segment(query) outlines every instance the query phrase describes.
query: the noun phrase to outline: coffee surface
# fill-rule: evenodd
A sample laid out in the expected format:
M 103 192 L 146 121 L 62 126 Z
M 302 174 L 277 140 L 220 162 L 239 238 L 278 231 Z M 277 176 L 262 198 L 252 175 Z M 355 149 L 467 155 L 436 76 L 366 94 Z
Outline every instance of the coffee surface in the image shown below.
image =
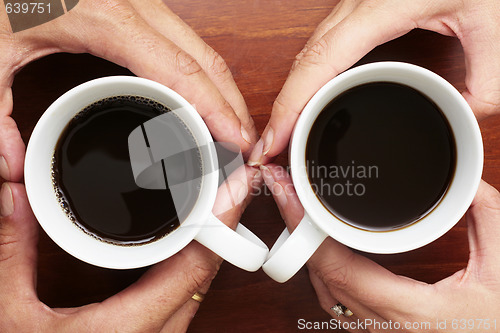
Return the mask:
M 310 182 L 322 204 L 334 215 L 346 223 L 365 230 L 384 231 L 400 228 L 415 222 L 432 210 L 445 194 L 453 176 L 455 167 L 456 151 L 453 135 L 447 120 L 437 106 L 424 95 L 412 88 L 398 84 L 386 82 L 374 82 L 355 87 L 338 96 L 325 107 L 315 121 L 309 135 L 306 148 L 306 165 Z
M 109 98 L 92 104 L 79 113 L 68 125 L 60 138 L 55 150 L 53 164 L 53 177 L 55 189 L 62 207 L 71 219 L 85 232 L 101 240 L 121 245 L 130 245 L 146 243 L 160 238 L 174 230 L 180 225 L 171 193 L 168 189 L 154 190 L 140 188 L 136 185 L 130 162 L 128 146 L 128 137 L 133 130 L 147 121 L 165 112 L 170 112 L 165 106 L 145 98 L 133 96 L 119 96 Z M 179 120 L 179 126 L 185 128 L 184 124 Z

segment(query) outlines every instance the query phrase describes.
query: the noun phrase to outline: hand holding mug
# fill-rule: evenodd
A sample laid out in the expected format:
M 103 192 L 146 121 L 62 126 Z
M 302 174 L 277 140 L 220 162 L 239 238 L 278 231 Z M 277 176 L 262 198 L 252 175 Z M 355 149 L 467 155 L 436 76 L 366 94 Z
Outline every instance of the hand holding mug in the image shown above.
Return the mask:
M 322 308 L 337 321 L 336 326 L 355 332 L 385 332 L 389 331 L 422 332 L 454 331 L 459 332 L 497 332 L 499 323 L 497 319 L 500 308 L 498 302 L 500 295 L 500 280 L 497 273 L 500 268 L 500 261 L 498 256 L 500 231 L 497 224 L 500 220 L 500 193 L 489 185 L 482 181 L 476 196 L 466 215 L 466 219 L 468 224 L 470 255 L 467 267 L 434 284 L 428 284 L 395 274 L 363 256 L 358 254 L 331 238 L 327 237 L 307 263 L 310 278 Z M 264 180 L 271 191 L 288 229 L 292 234 L 304 215 L 304 210 L 285 169 L 272 163 L 262 167 Z M 336 315 L 333 309 L 338 304 L 342 304 L 344 315 Z M 478 321 L 470 318 L 484 318 L 479 327 Z M 360 321 L 369 325 L 359 326 Z
M 17 182 L 23 178 L 24 144 L 14 121 L 11 117 L 13 103 L 11 86 L 16 72 L 29 63 L 44 56 L 57 52 L 80 53 L 89 53 L 113 62 L 129 69 L 135 74 L 161 83 L 173 89 L 185 97 L 190 103 L 195 105 L 216 139 L 238 145 L 243 153 L 248 151 L 257 137 L 253 122 L 243 99 L 224 60 L 160 0 L 149 1 L 133 0 L 100 1 L 96 0 L 80 0 L 74 9 L 56 19 L 36 27 L 16 33 L 12 33 L 4 5 L 0 6 L 0 65 L 0 178 Z
M 29 205 L 24 186 L 16 183 L 3 183 L 0 193 L 0 292 L 0 332 L 22 332 L 47 331 L 55 332 L 96 331 L 145 332 L 185 332 L 201 303 L 191 297 L 196 293 L 206 293 L 212 280 L 215 276 L 222 261 L 220 257 L 200 244 L 193 242 L 177 254 L 151 268 L 135 283 L 124 290 L 100 303 L 96 303 L 74 308 L 49 308 L 38 299 L 36 290 L 38 225 Z M 250 200 L 252 191 L 261 180 L 259 171 L 249 167 L 231 175 L 218 192 L 213 213 L 226 224 L 234 227 Z M 233 193 L 248 193 L 238 200 Z
M 288 77 L 274 103 L 270 120 L 249 159 L 251 166 L 265 163 L 285 149 L 288 143 L 294 124 L 309 99 L 327 82 L 353 65 L 366 54 L 377 46 L 401 36 L 416 28 L 424 29 L 459 38 L 464 50 L 466 61 L 466 90 L 462 93 L 479 120 L 500 112 L 500 43 L 500 28 L 497 22 L 500 20 L 500 10 L 498 0 L 478 0 L 466 1 L 452 0 L 424 1 L 378 0 L 372 1 L 350 0 L 342 0 L 335 7 L 331 13 L 317 28 L 295 60 Z

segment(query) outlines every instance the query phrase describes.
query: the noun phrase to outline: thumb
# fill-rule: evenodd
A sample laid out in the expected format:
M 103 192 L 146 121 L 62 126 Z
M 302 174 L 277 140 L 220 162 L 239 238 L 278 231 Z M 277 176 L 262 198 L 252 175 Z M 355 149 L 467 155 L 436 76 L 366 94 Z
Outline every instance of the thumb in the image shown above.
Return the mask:
M 463 95 L 469 104 L 479 120 L 500 111 L 500 46 L 498 42 L 500 39 L 500 28 L 497 23 L 500 19 L 500 14 L 498 3 L 493 2 L 481 3 L 481 10 L 460 25 L 457 34 L 463 46 L 466 63 L 466 90 Z
M 468 270 L 481 278 L 488 278 L 486 272 L 490 272 L 496 276 L 500 268 L 500 262 L 498 259 L 498 254 L 500 250 L 500 194 L 496 189 L 482 180 L 474 200 L 466 215 L 468 226 L 468 230 L 470 253 L 470 258 Z
M 500 61 L 498 61 L 500 54 L 500 47 L 497 42 L 500 38 L 500 29 L 498 29 L 498 37 L 490 40 L 483 35 L 479 38 L 474 39 L 474 44 L 469 40 L 462 40 L 466 61 L 466 85 L 467 89 L 463 95 L 479 120 L 483 119 L 500 111 Z
M 36 221 L 28 202 L 24 186 L 20 184 L 10 183 L 5 183 L 1 186 L 0 195 L 0 295 L 20 295 L 24 298 L 30 298 L 37 299 L 35 288 L 36 284 L 36 271 L 38 230 L 36 225 Z

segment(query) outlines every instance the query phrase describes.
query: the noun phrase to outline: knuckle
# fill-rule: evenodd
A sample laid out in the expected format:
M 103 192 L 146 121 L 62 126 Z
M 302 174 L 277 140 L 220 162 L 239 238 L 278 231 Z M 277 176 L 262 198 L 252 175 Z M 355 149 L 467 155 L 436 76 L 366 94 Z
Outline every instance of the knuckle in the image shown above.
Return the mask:
M 296 55 L 292 65 L 291 70 L 292 71 L 296 69 L 300 63 L 300 62 L 304 56 L 308 49 L 308 45 L 307 45 Z
M 230 71 L 225 61 L 220 54 L 219 54 L 214 50 L 210 48 L 209 47 L 209 51 L 207 53 L 207 62 L 209 65 L 208 67 L 211 72 L 212 73 L 219 77 L 227 79 L 227 78 L 231 77 Z
M 102 0 L 101 2 L 100 0 L 100 5 L 105 8 L 109 11 L 113 13 L 122 13 L 125 6 L 126 7 L 123 1 L 117 0 Z
M 372 11 L 376 11 L 378 10 L 391 8 L 391 4 L 392 6 L 393 4 L 391 0 L 364 0 L 358 2 L 357 5 L 359 8 L 365 10 L 369 12 Z
M 179 49 L 175 56 L 175 64 L 177 71 L 186 76 L 194 75 L 202 72 L 202 68 L 194 58 L 187 53 Z
M 18 240 L 15 235 L 9 232 L 4 226 L 0 225 L 0 264 L 8 261 L 15 256 L 15 252 L 13 251 L 17 246 Z
M 213 262 L 209 261 L 197 261 L 192 263 L 190 268 L 187 272 L 187 279 L 192 282 L 195 289 L 193 292 L 197 291 L 207 284 L 212 281 L 215 276 L 217 272 L 217 266 L 215 266 Z
M 118 29 L 122 30 L 126 29 L 130 23 L 139 20 L 138 14 L 128 2 L 129 1 L 113 0 L 103 0 L 101 1 L 79 1 L 84 4 L 80 7 L 81 13 L 85 18 L 94 23 L 93 27 L 109 27 L 108 29 L 114 28 L 114 30 Z
M 355 259 L 355 255 L 351 251 L 351 254 L 345 257 L 339 262 L 333 262 L 329 264 L 323 266 L 315 272 L 330 290 L 342 289 L 343 290 L 349 290 L 350 286 L 350 279 L 353 275 L 351 262 Z
M 326 270 L 322 276 L 323 280 L 327 286 L 336 288 L 341 289 L 348 289 L 346 288 L 349 284 L 349 268 L 346 266 L 339 266 L 337 267 L 333 266 Z
M 300 65 L 317 65 L 324 64 L 327 57 L 328 52 L 329 48 L 329 42 L 326 38 L 322 38 L 316 42 L 307 49 L 303 54 L 299 62 Z

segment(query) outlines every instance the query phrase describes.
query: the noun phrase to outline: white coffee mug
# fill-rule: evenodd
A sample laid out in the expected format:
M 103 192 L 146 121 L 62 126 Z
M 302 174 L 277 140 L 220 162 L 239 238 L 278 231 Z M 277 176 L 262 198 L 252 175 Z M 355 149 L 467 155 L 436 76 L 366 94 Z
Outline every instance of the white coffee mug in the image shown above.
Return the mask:
M 286 228 L 272 248 L 263 269 L 270 277 L 279 282 L 286 282 L 303 266 L 325 239 L 329 236 L 354 249 L 379 254 L 399 253 L 419 248 L 437 239 L 454 226 L 464 214 L 470 205 L 478 188 L 482 172 L 483 152 L 481 133 L 473 112 L 461 94 L 448 82 L 433 72 L 411 64 L 392 62 L 379 62 L 356 67 L 341 74 L 330 81 L 317 92 L 304 108 L 295 126 L 291 139 L 289 155 L 292 180 L 298 196 L 305 210 L 305 215 L 298 226 L 290 236 Z M 403 228 L 381 232 L 369 231 L 354 227 L 343 222 L 326 209 L 315 194 L 308 178 L 305 156 L 307 139 L 313 123 L 324 107 L 335 97 L 351 88 L 370 82 L 390 82 L 399 83 L 413 88 L 424 94 L 440 108 L 447 119 L 454 135 L 456 146 L 456 168 L 451 182 L 445 195 L 433 210 L 416 222 Z
M 121 76 L 96 79 L 77 86 L 60 97 L 47 109 L 38 122 L 31 136 L 27 149 L 25 163 L 25 181 L 29 202 L 41 226 L 54 242 L 67 252 L 83 261 L 98 266 L 117 269 L 126 269 L 142 267 L 159 262 L 177 253 L 194 239 L 233 264 L 248 271 L 255 271 L 260 268 L 268 253 L 268 247 L 249 230 L 239 223 L 235 232 L 216 218 L 211 212 L 215 201 L 218 188 L 219 172 L 213 172 L 203 175 L 197 201 L 189 214 L 177 229 L 157 241 L 133 246 L 122 246 L 100 241 L 84 232 L 71 221 L 63 211 L 57 199 L 51 177 L 51 162 L 59 136 L 74 116 L 87 106 L 99 100 L 114 96 L 131 95 L 144 97 L 157 101 L 175 112 L 189 128 L 199 146 L 210 146 L 213 140 L 207 127 L 198 113 L 185 99 L 170 89 L 158 83 L 142 78 Z M 201 153 L 202 163 L 212 170 L 218 170 L 216 152 L 212 149 L 203 149 Z

